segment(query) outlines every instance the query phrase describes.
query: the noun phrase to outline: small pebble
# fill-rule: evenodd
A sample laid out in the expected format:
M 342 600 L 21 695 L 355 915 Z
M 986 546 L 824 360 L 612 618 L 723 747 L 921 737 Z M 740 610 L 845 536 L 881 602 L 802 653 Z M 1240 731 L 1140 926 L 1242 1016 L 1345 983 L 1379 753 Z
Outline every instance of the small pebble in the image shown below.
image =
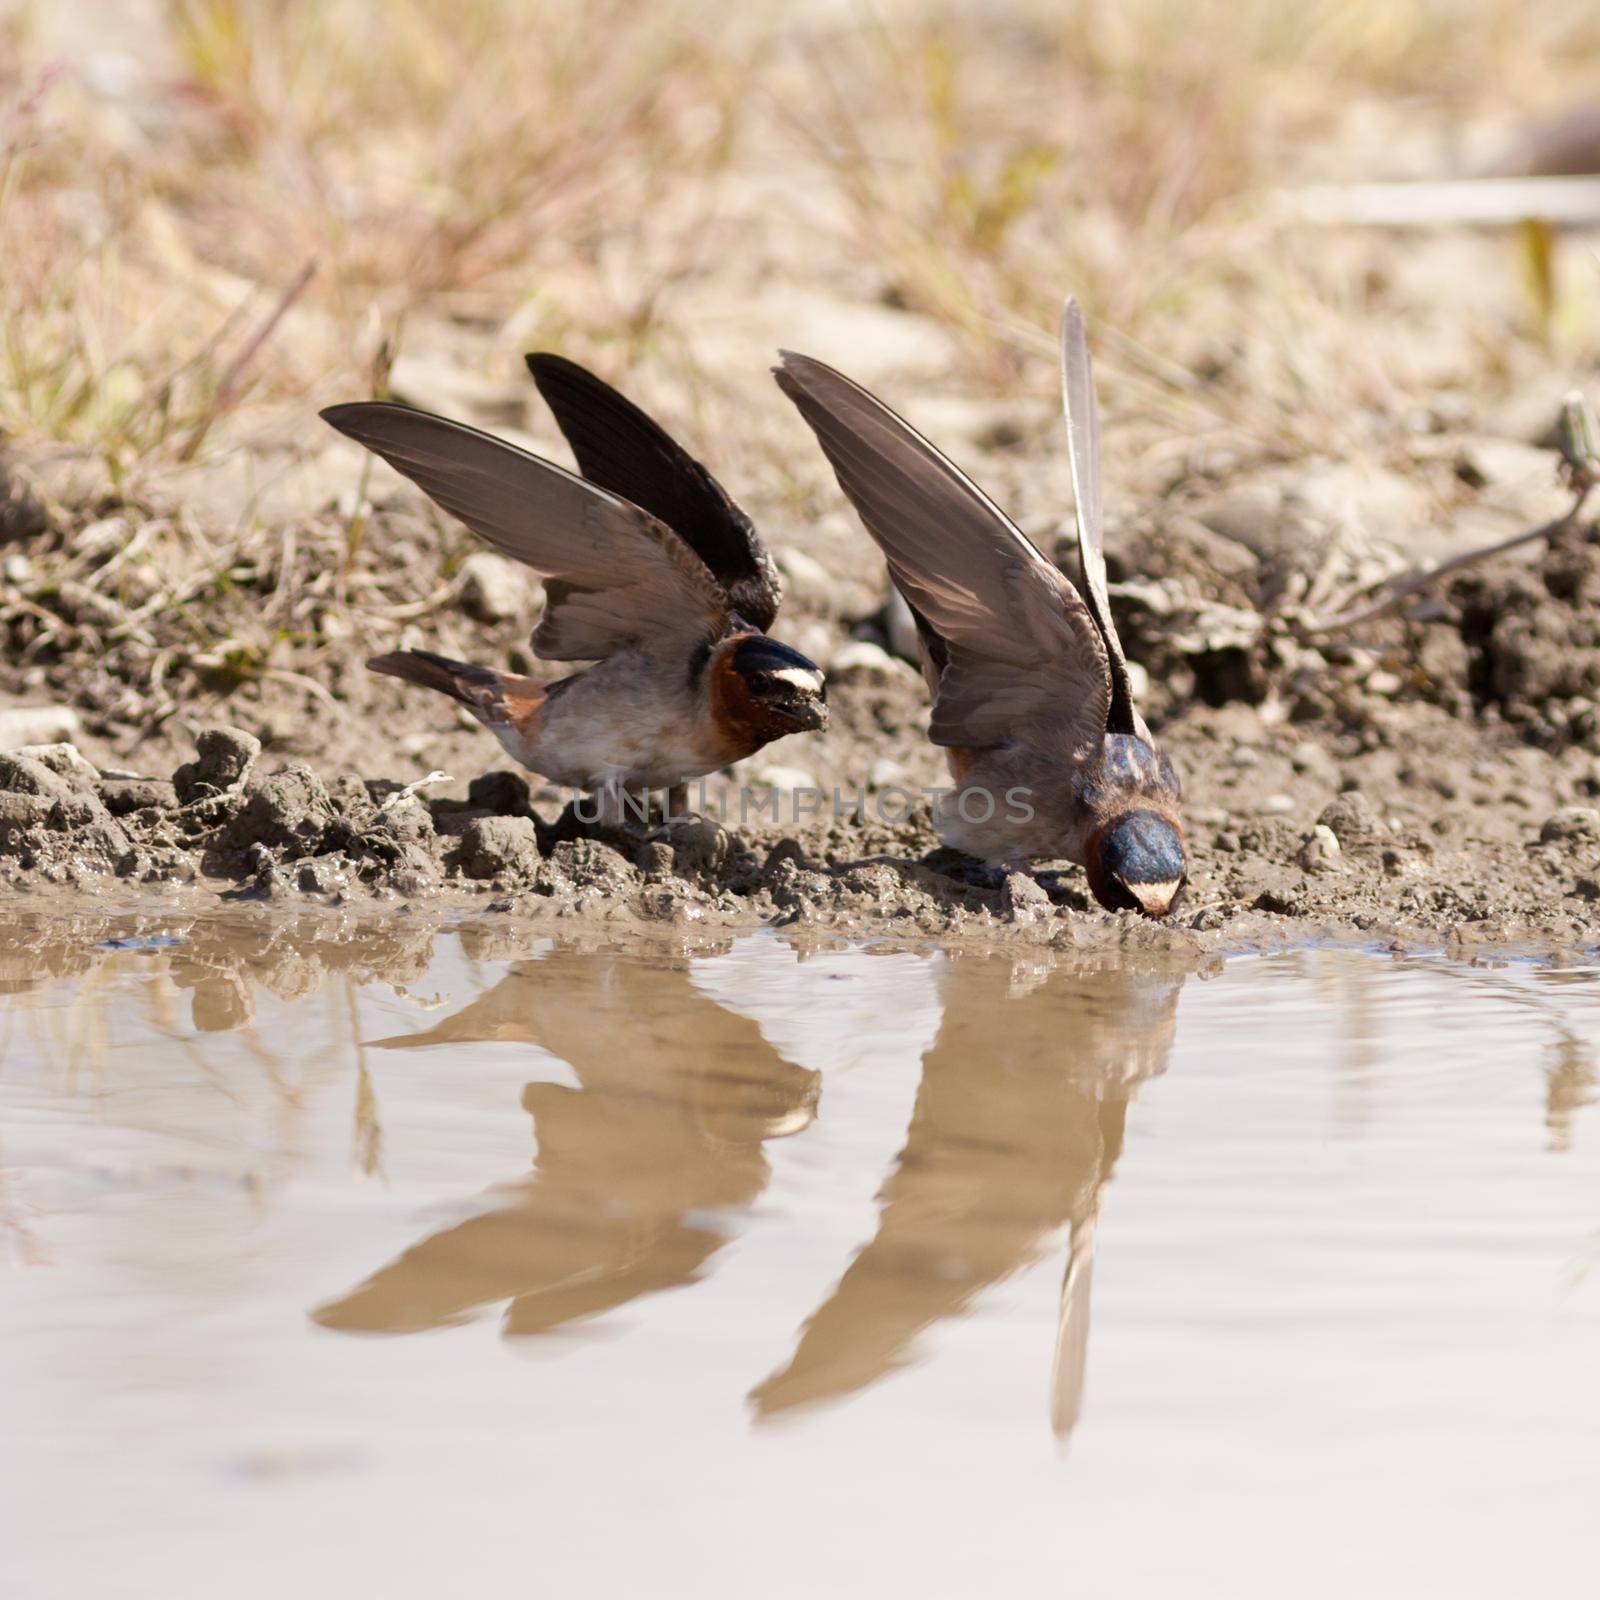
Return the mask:
M 1027 873 L 1015 871 L 1007 874 L 1002 889 L 1002 909 L 1006 921 L 1013 924 L 1029 923 L 1052 913 L 1053 909 L 1049 895 L 1041 885 Z
M 1544 823 L 1540 832 L 1540 840 L 1544 843 L 1564 843 L 1582 840 L 1600 839 L 1600 810 L 1581 806 L 1570 806 L 1557 809 Z
M 781 765 L 772 765 L 761 769 L 754 776 L 754 783 L 785 792 L 817 788 L 813 775 L 804 769 Z
M 1335 871 L 1339 868 L 1342 851 L 1338 838 L 1329 826 L 1318 823 L 1307 837 L 1296 857 L 1297 862 L 1305 871 L 1322 874 Z

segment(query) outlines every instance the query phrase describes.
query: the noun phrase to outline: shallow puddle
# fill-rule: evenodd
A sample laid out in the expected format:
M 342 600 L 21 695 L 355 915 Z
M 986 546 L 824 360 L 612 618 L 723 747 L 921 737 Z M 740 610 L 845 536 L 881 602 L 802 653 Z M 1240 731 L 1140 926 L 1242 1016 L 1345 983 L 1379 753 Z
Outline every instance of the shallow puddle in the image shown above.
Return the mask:
M 765 933 L 695 948 L 531 943 L 390 925 L 357 938 L 329 923 L 12 920 L 0 936 L 0 1591 L 9 1596 L 566 1595 L 1592 1595 L 1600 1538 L 1600 1113 L 1593 1109 L 1600 989 L 1594 969 L 1481 968 L 1336 951 L 1235 960 L 1218 971 L 1054 964 L 1047 958 L 797 946 Z

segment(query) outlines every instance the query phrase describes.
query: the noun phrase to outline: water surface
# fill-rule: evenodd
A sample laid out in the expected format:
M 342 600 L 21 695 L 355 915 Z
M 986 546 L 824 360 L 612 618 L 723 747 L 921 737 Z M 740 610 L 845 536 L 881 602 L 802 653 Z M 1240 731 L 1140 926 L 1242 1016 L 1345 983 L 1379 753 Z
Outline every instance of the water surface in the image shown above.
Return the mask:
M 25 1596 L 558 1593 L 728 1595 L 1575 1595 L 1600 1583 L 1600 1114 L 1594 1111 L 1597 973 L 1321 952 L 1232 961 L 1219 971 L 881 948 L 803 948 L 766 933 L 679 947 L 516 940 L 487 932 L 222 919 L 187 922 L 14 919 L 0 933 L 0 1592 Z

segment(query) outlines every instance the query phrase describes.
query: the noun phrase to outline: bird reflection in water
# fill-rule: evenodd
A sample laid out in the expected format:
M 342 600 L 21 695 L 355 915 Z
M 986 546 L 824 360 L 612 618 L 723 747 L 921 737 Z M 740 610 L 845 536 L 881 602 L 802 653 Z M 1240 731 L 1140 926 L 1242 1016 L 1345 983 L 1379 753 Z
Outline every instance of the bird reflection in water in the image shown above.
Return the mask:
M 391 1049 L 483 1040 L 527 1040 L 570 1064 L 579 1087 L 535 1082 L 523 1093 L 538 1139 L 533 1172 L 489 1191 L 490 1209 L 425 1239 L 315 1316 L 324 1326 L 349 1331 L 409 1332 L 461 1321 L 480 1308 L 507 1302 L 506 1334 L 543 1334 L 697 1278 L 770 1177 L 763 1142 L 808 1128 L 817 1112 L 820 1076 L 780 1058 L 753 1022 L 727 1010 L 691 985 L 687 963 L 659 964 L 587 951 L 563 950 L 518 965 L 490 991 L 429 1032 L 380 1042 Z M 1052 1427 L 1064 1438 L 1079 1418 L 1086 1358 L 1094 1230 L 1102 1193 L 1121 1151 L 1128 1109 L 1141 1083 L 1165 1069 L 1184 972 L 963 953 L 939 957 L 942 1020 L 927 1053 L 906 1141 L 880 1195 L 878 1230 L 806 1325 L 791 1359 L 749 1396 L 758 1419 L 841 1400 L 914 1361 L 917 1336 L 941 1320 L 962 1315 L 984 1290 L 1039 1260 L 1066 1230 L 1069 1244 L 1050 1403 Z
M 808 1128 L 816 1113 L 821 1076 L 780 1058 L 752 1021 L 727 1010 L 692 987 L 687 961 L 659 963 L 589 951 L 557 949 L 544 959 L 518 964 L 492 989 L 429 1032 L 379 1042 L 381 1047 L 410 1048 L 485 1040 L 526 1040 L 570 1065 L 578 1087 L 542 1081 L 526 1086 L 522 1102 L 533 1117 L 538 1156 L 529 1175 L 490 1190 L 492 1209 L 424 1239 L 347 1295 L 313 1313 L 322 1326 L 348 1331 L 409 1332 L 459 1322 L 480 1308 L 508 1302 L 503 1327 L 508 1336 L 545 1333 L 696 1279 L 731 1235 L 725 1217 L 756 1202 L 770 1177 L 763 1142 Z
M 1069 1241 L 1051 1393 L 1051 1426 L 1064 1439 L 1080 1416 L 1087 1347 L 1094 1231 L 1101 1195 L 1122 1149 L 1127 1111 L 1141 1083 L 1165 1069 L 1183 973 L 1016 964 L 1009 958 L 955 953 L 943 965 L 941 1028 L 922 1062 L 922 1076 L 906 1140 L 879 1200 L 878 1230 L 806 1325 L 790 1362 L 754 1389 L 750 1400 L 759 1418 L 842 1399 L 912 1361 L 916 1336 L 942 1319 L 962 1314 L 982 1291 L 1038 1260 L 1065 1226 Z

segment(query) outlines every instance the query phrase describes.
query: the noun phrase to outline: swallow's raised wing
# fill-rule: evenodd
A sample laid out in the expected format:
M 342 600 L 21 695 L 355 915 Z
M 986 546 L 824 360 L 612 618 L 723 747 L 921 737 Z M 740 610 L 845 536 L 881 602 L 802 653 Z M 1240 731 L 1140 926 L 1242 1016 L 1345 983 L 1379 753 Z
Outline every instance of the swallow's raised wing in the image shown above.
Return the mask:
M 1103 506 L 1100 469 L 1100 427 L 1084 318 L 1076 299 L 1069 297 L 1063 309 L 1061 363 L 1070 460 L 1076 504 L 1075 519 L 1085 601 L 1102 638 L 1110 670 L 1111 702 L 1109 725 L 1112 732 L 1145 734 L 1137 722 L 1125 659 L 1110 611 L 1103 545 Z
M 646 413 L 585 368 L 554 354 L 529 354 L 526 358 L 529 371 L 573 450 L 583 477 L 651 512 L 684 540 L 720 582 L 739 616 L 763 631 L 772 627 L 783 594 L 779 575 L 751 519 L 737 506 L 711 474 Z
M 992 501 L 929 442 L 865 390 L 820 362 L 785 351 L 775 378 L 813 430 L 843 489 L 887 559 L 892 577 L 912 607 L 948 645 L 948 659 L 940 675 L 929 736 L 936 745 L 986 748 L 1016 739 L 1062 738 L 1071 746 L 1098 745 L 1105 734 L 1111 694 L 1107 654 L 1099 630 L 1079 594 Z
M 546 579 L 546 610 L 531 640 L 536 653 L 549 660 L 598 660 L 631 643 L 690 651 L 725 632 L 731 611 L 728 596 L 699 557 L 662 521 L 628 500 L 479 430 L 398 404 L 375 402 L 334 406 L 321 414 L 332 426 L 377 453 L 437 503 L 497 549 L 532 568 Z

